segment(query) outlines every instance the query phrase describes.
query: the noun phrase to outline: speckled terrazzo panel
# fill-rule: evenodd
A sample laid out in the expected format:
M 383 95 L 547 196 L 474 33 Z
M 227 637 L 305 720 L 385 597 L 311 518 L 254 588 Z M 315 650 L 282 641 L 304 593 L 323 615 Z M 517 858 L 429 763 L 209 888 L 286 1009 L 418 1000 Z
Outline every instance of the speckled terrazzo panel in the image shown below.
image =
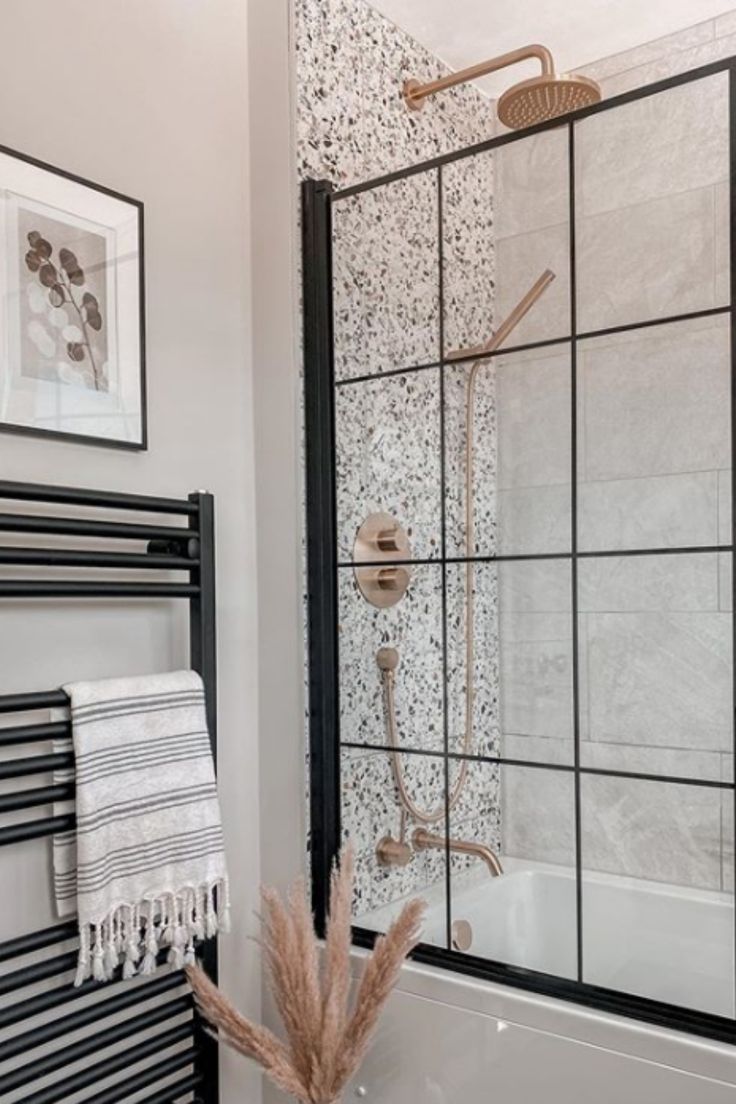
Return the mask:
M 471 86 L 456 88 L 435 99 L 420 112 L 408 112 L 401 96 L 401 85 L 407 76 L 429 81 L 448 72 L 439 60 L 361 0 L 294 0 L 297 91 L 297 142 L 299 178 L 326 178 L 338 186 L 348 186 L 491 138 L 494 124 L 491 102 Z
M 446 352 L 486 342 L 492 331 L 494 322 L 495 270 L 494 205 L 494 158 L 490 153 L 447 164 L 442 171 L 444 342 Z
M 342 825 L 344 839 L 352 839 L 356 854 L 356 872 L 353 909 L 357 918 L 412 894 L 434 887 L 435 893 L 445 880 L 445 854 L 440 850 L 415 853 L 407 866 L 385 868 L 377 862 L 375 846 L 387 832 L 396 837 L 399 831 L 398 794 L 389 757 L 385 753 L 343 748 L 341 757 Z M 500 788 L 499 767 L 490 764 L 474 763 L 469 767 L 461 798 L 450 814 L 451 834 L 500 848 Z M 444 807 L 444 762 L 441 757 L 412 754 L 398 756 L 409 795 L 429 814 Z M 450 874 L 457 875 L 476 864 L 477 860 L 451 855 Z M 450 775 L 450 795 L 460 767 L 453 763 Z M 444 817 L 430 829 L 440 834 L 445 830 Z
M 353 913 L 357 918 L 434 883 L 443 884 L 445 873 L 445 855 L 439 851 L 416 854 L 406 867 L 383 867 L 377 862 L 375 846 L 383 836 L 389 833 L 396 837 L 399 830 L 398 797 L 389 757 L 383 752 L 359 752 L 343 749 L 341 757 L 341 823 L 344 838 L 352 840 L 355 851 L 356 873 L 354 884 Z M 435 805 L 444 803 L 444 761 L 438 757 L 404 755 L 399 757 L 410 792 Z M 436 830 L 443 831 L 441 823 Z
M 498 590 L 497 567 L 492 564 L 471 564 L 469 581 L 466 565 L 448 564 L 447 569 L 447 660 L 448 740 L 450 751 L 460 753 L 465 751 L 467 666 L 466 657 L 467 587 L 472 586 L 473 603 L 474 657 L 472 672 L 473 701 L 470 752 L 477 755 L 495 756 L 499 754 L 499 655 Z
M 444 746 L 443 712 L 442 611 L 442 571 L 440 565 L 417 565 L 412 568 L 412 580 L 404 600 L 391 608 L 380 610 L 366 602 L 356 585 L 352 568 L 341 568 L 339 575 L 339 649 L 341 732 L 342 741 L 385 746 L 387 739 L 382 685 L 375 657 L 379 648 L 389 646 L 396 648 L 401 656 L 395 682 L 396 717 L 399 746 L 441 753 Z
M 423 173 L 340 201 L 333 206 L 333 299 L 335 379 L 342 379 L 437 362 L 439 358 L 439 253 L 437 172 Z
M 353 545 L 358 528 L 368 515 L 375 512 L 391 513 L 409 532 L 413 559 L 439 558 L 441 550 L 441 458 L 439 369 L 429 369 L 380 379 L 357 382 L 336 388 L 336 453 L 338 554 L 341 561 L 353 560 Z
M 476 374 L 473 424 L 472 429 L 474 441 L 473 488 L 474 541 L 469 555 L 489 556 L 495 554 L 497 534 L 497 445 L 495 360 L 486 360 Z M 464 363 L 445 367 L 445 504 L 447 557 L 452 558 L 465 557 L 468 553 L 466 534 L 466 473 L 467 401 L 472 363 Z
M 334 206 L 334 303 L 336 388 L 338 555 L 349 562 L 356 530 L 367 514 L 378 509 L 391 512 L 410 529 L 413 557 L 432 559 L 440 557 L 442 504 L 439 370 L 431 369 L 352 384 L 353 379 L 437 362 L 440 354 L 439 263 L 443 252 L 445 347 L 478 343 L 487 337 L 494 307 L 492 160 L 474 159 L 443 169 L 443 233 L 439 233 L 437 172 L 422 174 L 340 202 Z M 340 189 L 481 141 L 492 135 L 494 123 L 487 99 L 471 87 L 454 89 L 415 114 L 407 111 L 399 93 L 404 76 L 431 79 L 447 71 L 441 63 L 361 0 L 294 0 L 297 77 L 297 164 L 299 178 L 327 179 Z M 395 644 L 402 653 L 396 692 L 399 738 L 404 746 L 441 751 L 445 740 L 442 653 L 442 568 L 417 564 L 407 599 L 394 609 L 377 612 L 358 595 L 350 568 L 341 569 L 339 582 L 341 721 L 342 739 L 363 743 L 386 743 L 385 718 L 375 653 L 382 644 Z M 343 824 L 357 846 L 356 915 L 445 879 L 443 854 L 416 855 L 408 869 L 384 871 L 375 862 L 375 845 L 386 831 L 397 832 L 399 808 L 387 753 L 343 749 Z M 498 779 L 470 777 L 452 828 L 491 843 L 498 840 Z M 478 482 L 485 528 L 493 531 L 493 480 L 485 478 L 495 467 L 493 387 L 490 377 L 480 389 L 475 426 L 482 440 Z M 462 507 L 459 467 L 463 380 L 458 377 L 453 398 L 447 397 L 448 503 L 456 500 L 455 518 Z M 489 637 L 495 623 L 494 592 L 478 588 L 476 616 L 484 623 L 483 661 L 489 690 L 478 695 L 484 715 L 494 691 L 497 659 Z M 410 781 L 422 803 L 442 800 L 443 760 L 407 756 Z M 447 553 L 461 552 L 463 536 L 452 524 Z M 464 677 L 457 655 L 452 661 L 452 693 Z M 455 615 L 462 614 L 462 599 L 456 587 L 452 599 Z M 469 860 L 452 858 L 452 871 L 466 869 Z

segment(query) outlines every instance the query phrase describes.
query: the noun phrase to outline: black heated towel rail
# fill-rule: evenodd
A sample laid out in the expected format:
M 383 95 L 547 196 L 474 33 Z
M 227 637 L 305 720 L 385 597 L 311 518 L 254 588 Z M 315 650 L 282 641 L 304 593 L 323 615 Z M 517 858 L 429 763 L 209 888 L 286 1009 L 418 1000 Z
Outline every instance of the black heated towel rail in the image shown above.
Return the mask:
M 141 1104 L 165 1104 L 185 1100 L 214 1104 L 219 1100 L 217 1046 L 197 1016 L 184 974 L 163 968 L 149 978 L 98 983 L 91 979 L 78 988 L 72 986 L 76 960 L 77 923 L 65 922 L 0 943 L 0 1100 L 47 1104 L 79 1098 L 81 1104 L 113 1104 L 135 1098 Z M 214 507 L 212 495 L 200 491 L 181 499 L 0 481 L 0 600 L 72 598 L 147 599 L 187 599 L 189 611 L 190 663 L 203 679 L 213 755 L 216 762 L 216 664 Z M 41 711 L 68 709 L 69 701 L 63 690 L 0 693 L 0 779 L 9 784 L 21 779 L 21 789 L 0 792 L 0 848 L 74 829 L 74 815 L 53 815 L 53 804 L 74 797 L 74 783 L 28 785 L 26 780 L 74 765 L 73 752 L 48 752 L 48 742 L 71 736 L 70 720 L 33 717 Z M 216 978 L 217 947 L 211 939 L 198 949 L 206 970 Z M 184 574 L 184 581 L 154 578 L 174 572 Z M 28 819 L 7 818 L 25 810 L 38 811 Z M 22 567 L 24 577 L 13 578 L 7 571 Z M 124 513 L 124 522 L 98 514 Z M 140 520 L 148 513 L 165 519 Z M 43 568 L 42 577 L 25 577 Z M 95 547 L 81 547 L 88 538 Z

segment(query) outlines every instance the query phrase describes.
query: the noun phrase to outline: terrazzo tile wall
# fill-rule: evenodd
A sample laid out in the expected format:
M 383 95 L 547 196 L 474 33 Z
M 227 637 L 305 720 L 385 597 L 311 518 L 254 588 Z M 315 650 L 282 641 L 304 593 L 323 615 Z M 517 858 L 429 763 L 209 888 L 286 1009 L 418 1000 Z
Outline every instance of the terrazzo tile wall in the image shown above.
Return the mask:
M 444 171 L 442 254 L 445 311 L 441 320 L 439 301 L 440 262 L 437 174 L 421 174 L 341 202 L 334 207 L 334 297 L 336 394 L 338 553 L 341 563 L 350 564 L 357 527 L 373 510 L 392 512 L 410 531 L 413 558 L 429 562 L 416 565 L 406 600 L 389 611 L 368 606 L 356 588 L 350 565 L 339 569 L 341 739 L 366 746 L 342 749 L 342 820 L 357 847 L 356 914 L 361 914 L 444 879 L 444 854 L 417 855 L 408 869 L 381 870 L 374 849 L 384 833 L 398 831 L 399 803 L 388 755 L 369 748 L 386 742 L 384 704 L 375 655 L 380 645 L 393 644 L 402 655 L 395 694 L 400 745 L 425 753 L 444 749 L 443 601 L 440 557 L 442 534 L 440 375 L 437 367 L 441 331 L 447 348 L 479 344 L 492 330 L 494 297 L 493 166 L 469 161 Z M 339 189 L 480 141 L 493 135 L 492 103 L 471 87 L 455 89 L 423 113 L 408 113 L 399 92 L 404 77 L 431 79 L 447 72 L 440 62 L 361 0 L 296 0 L 294 7 L 297 72 L 297 163 L 299 178 L 329 179 Z M 476 663 L 477 697 L 475 743 L 494 746 L 498 671 L 496 584 L 489 574 L 476 582 L 476 625 L 482 643 Z M 463 502 L 464 394 L 467 370 L 457 367 L 446 394 L 446 498 L 448 554 L 463 554 Z M 479 387 L 474 429 L 484 443 L 476 470 L 477 526 L 481 541 L 492 540 L 495 526 L 495 426 L 493 377 L 489 373 Z M 453 813 L 452 830 L 499 846 L 498 771 L 488 768 L 476 771 Z M 463 577 L 448 578 L 448 711 L 451 743 L 463 742 L 464 725 Z M 401 760 L 410 794 L 427 810 L 443 805 L 445 774 L 442 758 L 407 753 Z

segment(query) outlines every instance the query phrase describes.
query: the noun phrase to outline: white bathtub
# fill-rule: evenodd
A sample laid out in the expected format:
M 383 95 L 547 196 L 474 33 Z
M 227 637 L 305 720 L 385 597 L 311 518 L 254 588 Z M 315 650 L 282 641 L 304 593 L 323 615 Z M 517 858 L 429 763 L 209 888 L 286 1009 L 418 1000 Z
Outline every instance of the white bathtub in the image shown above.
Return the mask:
M 596 1099 L 596 1104 L 706 1104 L 736 1101 L 736 1048 L 498 985 L 463 978 L 450 972 L 412 964 L 406 967 L 384 1034 L 361 1079 L 369 1098 L 381 1104 L 424 1099 L 451 1104 L 558 1104 Z M 592 873 L 585 878 L 583 900 L 585 977 L 592 983 L 721 1015 L 732 1015 L 733 904 L 728 895 Z M 453 919 L 468 919 L 473 929 L 471 954 L 567 977 L 576 976 L 575 877 L 569 869 L 505 858 L 505 876 L 491 880 L 484 868 L 453 878 Z M 445 945 L 445 915 L 443 887 L 430 889 L 424 940 Z M 383 930 L 398 906 L 394 905 L 361 917 L 363 926 Z M 419 1075 L 410 1066 L 421 1057 Z

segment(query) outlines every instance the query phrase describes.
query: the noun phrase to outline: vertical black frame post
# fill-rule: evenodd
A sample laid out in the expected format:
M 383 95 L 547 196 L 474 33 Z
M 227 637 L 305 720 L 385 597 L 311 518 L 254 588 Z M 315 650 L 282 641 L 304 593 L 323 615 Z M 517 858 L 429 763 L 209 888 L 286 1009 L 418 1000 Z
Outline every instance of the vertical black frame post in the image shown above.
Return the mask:
M 437 245 L 438 275 L 438 334 L 440 449 L 441 598 L 442 612 L 442 658 L 443 680 L 442 695 L 444 822 L 445 844 L 444 848 L 445 920 L 445 943 L 448 951 L 452 949 L 452 883 L 450 842 L 451 834 L 450 785 L 450 738 L 448 682 L 449 678 L 448 655 L 448 589 L 447 566 L 447 528 L 446 509 L 447 493 L 446 408 L 445 316 L 444 249 L 444 182 L 442 165 L 436 168 L 438 241 Z
M 577 980 L 582 983 L 584 979 L 582 832 L 580 753 L 580 683 L 578 554 L 578 464 L 577 295 L 576 234 L 576 188 L 575 123 L 570 121 L 567 128 L 568 153 L 569 225 L 570 321 L 570 411 L 571 531 L 570 536 L 572 663 L 573 744 L 574 766 L 574 816 L 575 850 Z
M 309 724 L 312 904 L 318 933 L 323 936 L 329 901 L 330 869 L 340 843 L 340 784 L 338 642 L 334 378 L 334 345 L 333 338 L 331 185 L 325 181 L 305 181 L 302 188 L 302 218 L 306 471 L 309 686 Z
M 730 302 L 730 422 L 731 444 L 731 524 L 730 539 L 731 543 L 732 619 L 732 709 L 731 713 L 732 733 L 732 783 L 736 783 L 736 606 L 733 599 L 736 594 L 736 283 L 736 68 L 732 64 L 728 71 L 729 181 L 730 185 L 729 196 Z M 734 1007 L 736 1012 L 736 906 L 734 912 Z M 730 789 L 733 813 L 736 818 L 736 792 Z M 736 847 L 734 847 L 734 886 L 736 890 Z
M 199 567 L 193 575 L 200 591 L 190 601 L 190 660 L 192 668 L 200 674 L 204 684 L 206 715 L 214 763 L 217 767 L 217 677 L 214 500 L 211 494 L 201 491 L 189 495 L 189 501 L 197 504 L 197 513 L 189 518 L 189 528 L 199 532 L 198 547 Z M 202 1076 L 202 1082 L 198 1090 L 198 1098 L 205 1104 L 219 1104 L 219 1058 L 217 1042 L 206 1029 L 204 1023 L 195 1011 L 194 1038 L 198 1053 L 197 1070 Z M 204 941 L 201 954 L 202 966 L 214 982 L 218 980 L 218 952 L 216 939 Z

